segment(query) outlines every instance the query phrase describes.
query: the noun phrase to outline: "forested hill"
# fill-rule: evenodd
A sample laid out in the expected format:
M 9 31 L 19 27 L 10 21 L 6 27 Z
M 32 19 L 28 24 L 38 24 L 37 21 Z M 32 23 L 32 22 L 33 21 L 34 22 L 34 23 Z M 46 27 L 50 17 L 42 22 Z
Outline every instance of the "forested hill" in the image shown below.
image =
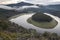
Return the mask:
M 20 13 L 14 10 L 13 10 L 1 9 L 0 7 L 0 18 L 3 17 L 4 18 L 8 18 L 15 15 L 20 14 Z

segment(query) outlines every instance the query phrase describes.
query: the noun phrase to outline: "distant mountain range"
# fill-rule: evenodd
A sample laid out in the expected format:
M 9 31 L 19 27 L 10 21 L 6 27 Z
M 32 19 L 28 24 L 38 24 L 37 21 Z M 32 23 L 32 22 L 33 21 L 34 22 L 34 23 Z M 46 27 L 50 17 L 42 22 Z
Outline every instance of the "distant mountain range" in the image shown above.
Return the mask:
M 5 6 L 16 7 L 28 6 L 35 5 L 30 3 L 24 2 L 19 2 L 21 3 L 11 4 Z
M 11 7 L 12 7 L 14 11 L 15 10 L 19 12 L 47 12 L 51 13 L 54 12 L 58 12 L 59 11 L 60 13 L 60 4 L 48 5 L 44 5 L 34 4 L 23 2 L 19 2 L 21 3 L 11 4 L 5 5 Z
M 44 10 L 44 11 L 60 11 L 60 4 L 54 4 L 54 5 L 39 5 L 39 4 L 32 4 L 32 3 L 27 3 L 27 2 L 20 2 L 20 3 L 16 3 L 16 4 L 9 4 L 5 6 L 13 7 L 13 8 L 16 8 L 18 10 L 18 9 L 21 9 L 20 12 L 21 10 L 25 10 L 26 9 L 27 10 L 27 9 L 31 11 L 35 11 L 34 9 L 36 9 L 36 12 L 38 9 L 39 11 L 42 10 L 43 11 Z M 35 5 L 35 6 L 38 6 L 39 8 L 34 8 L 29 6 L 31 6 Z M 28 6 L 28 7 L 25 7 L 25 6 Z M 22 9 L 23 7 L 24 9 Z M 25 8 L 24 8 L 25 7 Z

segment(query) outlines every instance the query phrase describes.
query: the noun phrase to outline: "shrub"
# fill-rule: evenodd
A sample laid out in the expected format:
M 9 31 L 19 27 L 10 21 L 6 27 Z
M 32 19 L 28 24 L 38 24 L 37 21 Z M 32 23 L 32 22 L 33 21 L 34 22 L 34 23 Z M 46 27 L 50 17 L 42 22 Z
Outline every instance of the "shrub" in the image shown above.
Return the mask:
M 4 29 L 8 29 L 6 28 L 9 26 L 8 23 L 9 25 L 8 21 L 4 20 L 0 20 L 0 28 Z

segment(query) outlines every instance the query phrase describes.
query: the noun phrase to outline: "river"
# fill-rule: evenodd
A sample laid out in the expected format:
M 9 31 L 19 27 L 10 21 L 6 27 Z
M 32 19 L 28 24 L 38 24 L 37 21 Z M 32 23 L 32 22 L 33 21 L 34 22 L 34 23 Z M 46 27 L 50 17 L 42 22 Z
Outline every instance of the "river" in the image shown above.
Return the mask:
M 48 32 L 60 34 L 60 18 L 56 16 L 46 13 L 43 14 L 45 14 L 49 16 L 50 16 L 55 19 L 58 23 L 55 28 L 51 29 L 46 29 L 38 27 L 35 26 L 27 22 L 27 19 L 31 17 L 31 16 L 35 14 L 36 13 L 31 13 L 29 14 L 21 15 L 21 16 L 11 19 L 10 21 L 22 26 L 23 27 L 29 29 L 34 29 L 38 32 L 41 33 Z

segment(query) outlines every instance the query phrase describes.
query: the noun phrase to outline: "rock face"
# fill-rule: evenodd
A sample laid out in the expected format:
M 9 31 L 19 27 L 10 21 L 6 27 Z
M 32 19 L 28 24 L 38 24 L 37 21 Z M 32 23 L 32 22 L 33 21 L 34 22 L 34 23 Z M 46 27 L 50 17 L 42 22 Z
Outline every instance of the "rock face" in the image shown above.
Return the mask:
M 36 13 L 36 14 L 32 16 L 32 20 L 40 22 L 49 22 L 53 19 L 51 17 L 46 15 L 42 13 Z

